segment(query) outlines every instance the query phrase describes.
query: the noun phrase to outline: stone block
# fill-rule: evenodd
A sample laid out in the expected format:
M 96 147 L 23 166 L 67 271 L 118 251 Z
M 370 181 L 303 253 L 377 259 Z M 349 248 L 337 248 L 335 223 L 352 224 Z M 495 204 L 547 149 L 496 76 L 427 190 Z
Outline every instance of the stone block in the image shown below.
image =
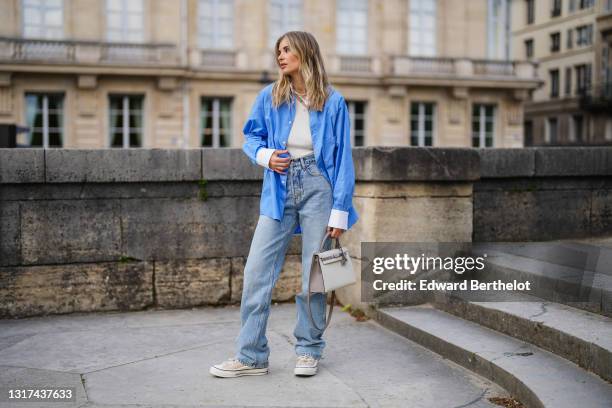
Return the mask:
M 562 176 L 581 176 L 612 175 L 612 147 L 604 147 L 556 147 L 538 148 L 535 152 L 535 175 L 540 177 L 545 176 L 557 177 Z
M 45 314 L 117 310 L 121 311 L 142 309 L 153 304 L 152 287 L 153 265 L 145 262 L 115 262 L 113 263 L 91 263 L 56 265 L 10 267 L 0 267 L 0 318 L 35 316 Z
M 19 203 L 12 201 L 0 201 L 0 266 L 17 265 L 21 263 L 21 245 L 20 236 L 21 232 Z M 0 195 L 2 192 L 2 187 L 0 187 Z
M 81 149 L 52 149 L 46 151 L 46 181 L 52 183 L 99 182 L 196 181 L 200 179 L 201 171 L 201 149 L 142 149 L 101 149 L 97 150 Z
M 535 170 L 535 155 L 536 149 L 532 148 L 479 148 L 478 152 L 480 156 L 480 178 L 487 178 L 522 177 L 533 177 Z
M 30 264 L 65 263 L 107 261 L 116 261 L 122 256 L 122 237 L 119 202 L 115 200 L 50 200 L 48 201 L 25 201 L 21 203 L 21 247 L 23 263 Z
M 359 202 L 360 218 L 362 222 L 358 236 L 361 241 L 375 242 L 430 242 L 434 241 L 447 242 L 471 242 L 472 230 L 472 201 L 470 197 L 399 197 L 397 198 L 355 198 L 355 202 Z
M 357 180 L 378 181 L 466 181 L 478 179 L 480 175 L 479 168 L 479 155 L 475 149 L 467 148 L 430 148 L 398 147 L 360 147 L 353 149 L 353 160 L 355 167 L 355 176 Z
M 474 192 L 474 242 L 481 242 L 546 240 L 588 236 L 590 227 L 591 195 L 590 190 L 562 190 L 556 191 L 522 190 L 517 191 L 489 192 Z
M 597 189 L 592 192 L 592 201 L 590 225 L 590 231 L 591 235 L 598 235 L 605 234 L 609 235 L 612 231 L 612 190 L 608 189 Z
M 43 183 L 45 179 L 45 168 L 44 164 L 45 160 L 44 156 L 45 152 L 43 148 L 15 149 L 17 148 L 0 148 L 0 183 Z
M 233 149 L 201 149 L 202 155 L 202 178 L 209 180 L 262 180 L 265 169 L 257 164 L 253 164 L 241 149 L 231 148 Z
M 213 258 L 209 259 L 179 259 L 168 261 L 155 261 L 155 289 L 156 305 L 167 308 L 181 308 L 205 305 L 228 303 L 230 296 L 230 278 L 231 262 L 229 258 Z
M 149 259 L 162 260 L 219 257 L 244 256 L 248 253 L 258 214 L 257 200 L 252 197 L 219 197 L 210 198 L 205 201 L 177 199 L 144 199 L 122 200 L 121 208 L 122 231 L 126 255 L 139 259 Z

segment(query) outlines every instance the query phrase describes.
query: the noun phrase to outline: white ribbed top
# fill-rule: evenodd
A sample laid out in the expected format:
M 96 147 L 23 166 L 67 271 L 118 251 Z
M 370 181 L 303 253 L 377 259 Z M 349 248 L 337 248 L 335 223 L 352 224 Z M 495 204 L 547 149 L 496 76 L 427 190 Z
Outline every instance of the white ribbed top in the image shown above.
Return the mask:
M 306 107 L 298 96 L 296 106 L 296 113 L 287 142 L 287 148 L 292 159 L 293 158 L 298 158 L 309 154 L 313 152 L 312 137 L 310 129 L 309 113 L 308 108 Z M 305 103 L 309 103 L 306 99 Z

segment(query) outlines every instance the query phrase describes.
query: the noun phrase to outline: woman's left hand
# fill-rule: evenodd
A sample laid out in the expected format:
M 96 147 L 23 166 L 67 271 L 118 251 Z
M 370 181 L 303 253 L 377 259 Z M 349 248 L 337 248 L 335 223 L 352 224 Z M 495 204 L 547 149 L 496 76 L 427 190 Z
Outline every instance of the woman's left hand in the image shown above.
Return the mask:
M 328 226 L 327 228 L 327 232 L 329 232 L 331 237 L 334 238 L 339 238 L 345 230 L 344 229 L 331 227 Z

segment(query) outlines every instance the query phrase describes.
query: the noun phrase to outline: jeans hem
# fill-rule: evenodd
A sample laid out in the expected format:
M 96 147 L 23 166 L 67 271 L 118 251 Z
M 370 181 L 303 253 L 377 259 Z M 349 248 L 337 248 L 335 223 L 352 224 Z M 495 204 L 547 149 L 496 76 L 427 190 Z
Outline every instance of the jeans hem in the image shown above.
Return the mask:
M 297 358 L 298 357 L 304 355 L 310 356 L 311 357 L 317 360 L 320 360 L 322 357 L 322 355 L 309 352 L 298 352 L 296 351 Z
M 242 359 L 238 357 L 236 359 L 242 364 L 248 366 L 252 368 L 266 368 L 268 367 L 268 363 L 261 363 L 259 364 L 255 362 L 251 362 L 247 360 Z

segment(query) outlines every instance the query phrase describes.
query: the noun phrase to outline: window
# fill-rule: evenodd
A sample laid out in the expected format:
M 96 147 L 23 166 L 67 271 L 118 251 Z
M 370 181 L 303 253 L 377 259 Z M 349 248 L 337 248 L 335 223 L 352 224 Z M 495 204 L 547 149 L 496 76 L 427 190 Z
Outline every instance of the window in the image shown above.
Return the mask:
M 338 0 L 337 21 L 336 27 L 337 31 L 337 49 L 340 54 L 345 54 L 362 55 L 367 53 L 367 26 L 368 4 L 367 0 Z
M 303 0 L 269 0 L 269 21 L 268 26 L 269 40 L 269 46 L 273 48 L 277 39 L 284 33 L 288 31 L 301 30 L 303 29 Z
M 567 30 L 567 37 L 566 44 L 566 48 L 569 49 L 573 48 L 573 28 L 572 30 L 571 28 Z
M 570 120 L 571 122 L 569 139 L 573 142 L 582 142 L 584 135 L 584 121 L 582 115 L 572 115 Z
M 606 119 L 605 126 L 605 140 L 610 141 L 612 141 L 612 119 Z
M 509 59 L 510 55 L 510 43 L 509 41 L 510 23 L 509 0 L 488 0 L 487 17 L 487 50 L 488 58 L 495 59 Z
M 528 120 L 524 122 L 524 146 L 533 146 L 533 122 L 530 120 Z
M 591 86 L 591 64 L 582 64 L 575 67 L 576 77 L 576 84 L 578 94 L 583 94 Z
M 552 6 L 551 13 L 551 17 L 557 17 L 561 15 L 562 1 L 560 0 L 552 0 Z
M 200 122 L 201 122 L 200 133 L 201 136 L 200 147 L 231 147 L 232 119 L 232 98 L 203 97 L 201 101 Z
M 436 56 L 436 0 L 411 0 L 409 14 L 409 54 L 417 56 Z
M 593 40 L 593 25 L 585 25 L 576 28 L 576 44 L 579 46 L 584 46 L 591 45 Z
M 549 71 L 550 83 L 550 96 L 551 98 L 555 98 L 559 97 L 559 71 L 558 69 L 554 69 Z
M 550 34 L 550 41 L 551 47 L 550 49 L 551 53 L 558 52 L 560 51 L 560 35 L 559 31 L 554 33 Z
M 200 48 L 205 49 L 231 49 L 233 46 L 233 34 L 234 30 L 233 23 L 233 0 L 199 0 L 198 5 L 198 43 Z
M 109 95 L 109 121 L 110 147 L 121 147 L 125 148 L 136 147 L 142 147 L 143 125 L 143 115 L 144 95 Z
M 529 40 L 525 40 L 524 45 L 525 43 L 525 51 L 526 59 L 531 59 L 533 58 L 534 46 L 533 39 L 527 39 Z
M 17 146 L 41 147 L 46 148 L 63 146 L 63 131 L 64 115 L 63 111 L 64 97 L 62 94 L 25 93 L 26 116 L 26 120 L 29 131 L 24 134 L 19 134 L 17 142 Z
M 612 83 L 612 53 L 611 51 L 612 47 L 602 40 L 601 56 L 602 66 L 601 65 L 602 72 L 603 82 L 607 88 L 608 95 L 612 95 L 611 91 Z
M 580 9 L 590 8 L 593 7 L 594 3 L 594 0 L 580 0 Z
M 526 10 L 527 12 L 526 17 L 526 21 L 528 25 L 533 24 L 535 20 L 535 10 L 534 6 L 535 0 L 526 0 Z
M 612 0 L 605 0 L 604 7 L 604 12 L 612 12 Z
M 23 20 L 23 36 L 27 38 L 56 39 L 63 38 L 64 33 L 63 26 L 63 0 L 22 0 Z
M 144 23 L 143 0 L 107 0 L 107 37 L 109 41 L 116 42 L 144 42 Z
M 435 103 L 413 102 L 411 105 L 411 112 L 410 121 L 411 125 L 410 130 L 410 142 L 411 146 L 433 146 L 433 140 L 435 132 Z
M 555 117 L 551 117 L 546 120 L 545 125 L 546 123 L 545 130 L 545 142 L 548 144 L 556 144 L 558 135 L 558 119 Z
M 493 147 L 495 128 L 495 106 L 488 104 L 474 104 L 472 112 L 472 147 Z
M 366 106 L 366 102 L 352 101 L 348 101 L 347 104 L 349 112 L 349 116 L 351 121 L 350 127 L 351 131 L 352 142 L 352 146 L 365 146 L 365 122 Z
M 565 95 L 569 97 L 570 96 L 572 95 L 572 68 L 568 66 L 565 70 Z

